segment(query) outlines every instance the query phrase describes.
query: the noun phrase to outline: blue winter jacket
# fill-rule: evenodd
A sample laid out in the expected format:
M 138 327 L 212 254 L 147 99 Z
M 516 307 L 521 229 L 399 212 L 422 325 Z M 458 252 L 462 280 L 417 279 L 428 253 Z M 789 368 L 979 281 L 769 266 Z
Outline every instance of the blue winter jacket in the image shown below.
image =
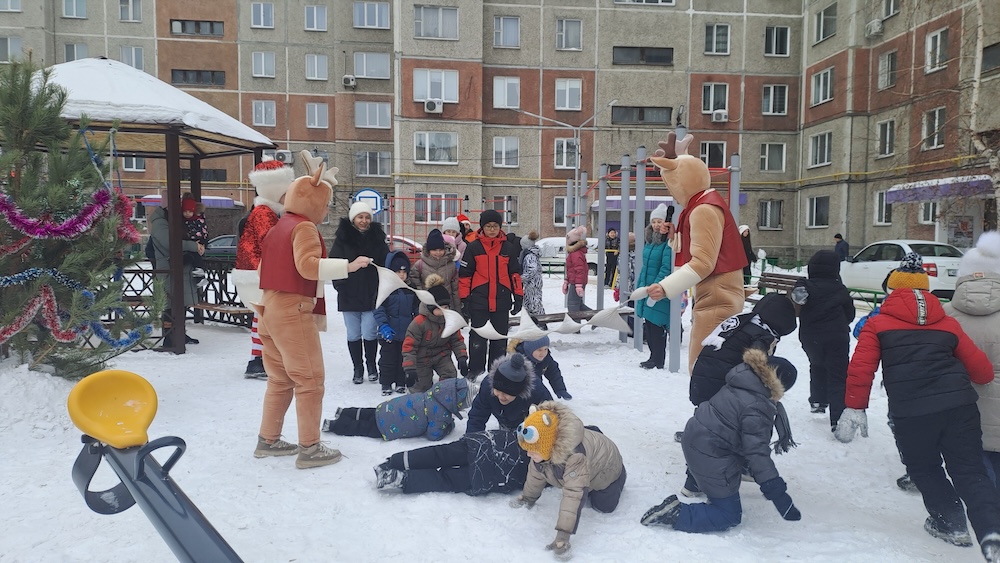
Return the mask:
M 382 305 L 374 310 L 374 317 L 378 326 L 388 324 L 396 335 L 394 340 L 401 342 L 404 338 L 409 324 L 416 315 L 418 310 L 419 301 L 411 290 L 401 288 L 396 290 L 386 298 Z M 386 261 L 386 268 L 390 264 L 394 254 L 400 253 L 400 251 L 389 252 Z
M 451 432 L 455 426 L 453 415 L 462 418 L 460 411 L 467 407 L 468 384 L 465 378 L 450 378 L 438 382 L 425 392 L 404 395 L 384 402 L 377 406 L 375 416 L 377 425 L 385 440 L 413 437 L 426 434 L 427 439 L 433 441 L 441 440 Z
M 533 369 L 528 374 L 529 381 L 524 390 L 510 403 L 506 405 L 501 404 L 498 398 L 493 394 L 492 375 L 488 376 L 483 380 L 478 393 L 473 401 L 469 412 L 466 433 L 484 431 L 486 426 L 490 416 L 496 416 L 501 429 L 514 430 L 527 417 L 530 405 L 536 405 L 546 400 L 553 400 L 550 392 L 538 378 Z
M 643 249 L 643 258 L 642 269 L 636 280 L 636 287 L 644 287 L 660 281 L 671 273 L 672 251 L 667 242 L 655 243 L 650 242 L 652 235 L 651 227 L 646 227 L 646 243 Z M 646 299 L 638 300 L 635 304 L 636 315 L 662 328 L 669 329 L 670 300 L 665 298 L 650 306 Z
M 531 354 L 526 354 L 523 342 L 516 345 L 515 351 L 525 356 L 530 362 L 534 369 L 539 385 L 543 381 L 543 377 L 547 379 L 553 391 L 557 393 L 567 391 L 565 383 L 559 365 L 554 359 L 551 352 L 540 362 L 535 359 Z

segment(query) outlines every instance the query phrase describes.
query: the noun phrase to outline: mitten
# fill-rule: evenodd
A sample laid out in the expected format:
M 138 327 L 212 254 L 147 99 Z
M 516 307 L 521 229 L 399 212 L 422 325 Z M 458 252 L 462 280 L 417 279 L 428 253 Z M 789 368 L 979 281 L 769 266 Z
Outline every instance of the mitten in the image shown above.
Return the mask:
M 392 329 L 387 323 L 384 323 L 379 326 L 378 330 L 381 337 L 385 342 L 390 342 L 394 339 L 395 333 Z
M 469 370 L 468 363 L 468 359 L 464 357 L 458 358 L 458 369 L 460 373 L 463 377 L 468 375 Z
M 558 531 L 555 540 L 546 546 L 546 549 L 552 551 L 557 555 L 564 555 L 571 549 L 570 540 L 570 534 L 562 530 Z
M 565 390 L 559 390 L 555 391 L 556 394 L 558 398 L 565 400 L 571 400 L 572 396 L 568 391 L 564 389 Z
M 580 284 L 576 284 L 576 292 L 579 297 L 583 298 L 585 294 L 585 286 Z
M 519 495 L 513 499 L 509 503 L 509 507 L 517 509 L 524 507 L 529 509 L 534 506 L 535 501 L 531 501 L 524 498 L 523 495 Z
M 791 521 L 797 521 L 801 519 L 801 512 L 795 507 L 791 498 L 787 493 L 787 486 L 784 480 L 780 476 L 771 479 L 761 484 L 760 489 L 764 496 L 773 503 L 783 519 Z
M 616 286 L 613 292 L 614 301 L 619 302 L 620 302 L 620 289 Z
M 404 370 L 405 376 L 405 386 L 409 388 L 414 387 L 417 382 L 418 375 L 416 369 L 409 368 Z
M 569 285 L 569 281 L 564 281 L 562 287 L 562 292 L 564 295 L 568 294 Z
M 513 304 L 510 313 L 513 316 L 518 315 L 522 309 L 523 301 L 523 296 L 515 295 L 513 297 Z
M 843 412 L 837 424 L 837 428 L 834 433 L 836 438 L 843 443 L 848 443 L 852 441 L 855 435 L 856 431 L 860 430 L 862 437 L 868 437 L 868 427 L 866 411 L 852 408 L 846 408 Z
M 464 318 L 468 319 L 470 318 L 470 314 L 468 301 L 464 301 L 461 305 L 461 312 Z

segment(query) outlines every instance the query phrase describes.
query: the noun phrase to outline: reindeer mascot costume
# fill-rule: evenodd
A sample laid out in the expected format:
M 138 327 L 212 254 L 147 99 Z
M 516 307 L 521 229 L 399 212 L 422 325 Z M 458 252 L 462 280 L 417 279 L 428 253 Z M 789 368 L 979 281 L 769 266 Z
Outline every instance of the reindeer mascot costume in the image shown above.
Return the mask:
M 659 282 L 648 287 L 648 296 L 654 299 L 679 297 L 688 287 L 694 286 L 692 317 L 692 333 L 689 348 L 689 374 L 703 346 L 703 341 L 723 320 L 742 312 L 745 298 L 742 269 L 748 262 L 735 221 L 725 200 L 710 186 L 711 178 L 708 168 L 701 159 L 687 154 L 687 148 L 693 139 L 690 134 L 678 142 L 674 133 L 670 133 L 666 142 L 659 143 L 661 148 L 651 160 L 658 168 L 670 194 L 683 208 L 676 226 L 676 232 L 670 244 L 675 253 L 675 271 Z
M 326 258 L 325 244 L 316 226 L 326 217 L 336 181 L 337 168 L 326 171 L 322 159 L 314 157 L 307 151 L 301 152 L 308 174 L 293 181 L 285 197 L 285 212 L 263 239 L 260 267 L 260 287 L 263 291 L 259 332 L 263 345 L 263 361 L 268 377 L 256 457 L 277 456 L 299 454 L 295 465 L 301 469 L 337 463 L 341 458 L 341 453 L 320 443 L 320 426 L 325 374 L 319 331 L 326 328 L 324 281 L 347 278 L 348 273 L 369 265 L 372 259 L 362 256 L 352 261 Z M 294 395 L 296 402 L 298 446 L 280 439 L 285 414 Z

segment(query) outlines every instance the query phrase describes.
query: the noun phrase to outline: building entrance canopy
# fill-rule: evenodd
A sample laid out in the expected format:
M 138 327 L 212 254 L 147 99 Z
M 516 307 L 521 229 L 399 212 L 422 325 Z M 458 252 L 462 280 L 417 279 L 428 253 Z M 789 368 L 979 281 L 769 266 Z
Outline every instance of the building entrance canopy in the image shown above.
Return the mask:
M 991 177 L 987 175 L 966 176 L 952 177 L 899 184 L 893 186 L 887 191 L 886 200 L 887 204 L 929 201 L 954 197 L 983 197 L 993 193 L 994 189 Z

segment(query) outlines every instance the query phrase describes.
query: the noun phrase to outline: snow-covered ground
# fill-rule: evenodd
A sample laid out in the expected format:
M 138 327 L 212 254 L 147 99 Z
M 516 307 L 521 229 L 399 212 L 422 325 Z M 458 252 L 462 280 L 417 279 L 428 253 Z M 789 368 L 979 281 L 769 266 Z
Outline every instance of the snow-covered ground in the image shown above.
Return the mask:
M 547 561 L 553 557 L 543 548 L 553 538 L 560 491 L 548 488 L 533 510 L 511 510 L 507 494 L 474 498 L 463 494 L 406 495 L 375 490 L 372 467 L 392 453 L 430 444 L 422 438 L 386 442 L 360 437 L 323 436 L 346 455 L 338 465 L 297 471 L 293 457 L 260 459 L 253 458 L 265 382 L 242 378 L 250 350 L 248 330 L 220 325 L 189 325 L 191 334 L 202 341 L 182 356 L 146 351 L 119 356 L 114 367 L 138 373 L 150 381 L 159 395 L 159 409 L 149 437 L 182 436 L 189 448 L 170 474 L 232 546 L 247 562 L 414 561 Z M 644 511 L 682 486 L 684 465 L 681 447 L 671 439 L 691 414 L 687 372 L 647 371 L 637 365 L 648 356 L 619 341 L 617 333 L 602 328 L 575 335 L 553 334 L 552 353 L 560 364 L 573 399 L 569 404 L 587 424 L 596 424 L 618 444 L 629 473 L 621 504 L 613 514 L 600 514 L 587 507 L 572 543 L 574 561 L 830 561 L 843 562 L 982 561 L 978 548 L 958 548 L 931 537 L 921 528 L 926 514 L 918 494 L 899 491 L 894 482 L 903 472 L 886 420 L 885 393 L 876 385 L 869 414 L 872 437 L 844 445 L 832 438 L 826 416 L 810 414 L 808 406 L 808 363 L 794 333 L 778 345 L 778 353 L 792 360 L 800 370 L 798 383 L 784 400 L 799 447 L 775 460 L 804 519 L 785 523 L 752 482 L 743 485 L 744 524 L 724 533 L 694 535 L 638 524 Z M 168 562 L 176 559 L 138 507 L 110 517 L 88 510 L 69 473 L 81 446 L 80 433 L 70 422 L 65 405 L 72 383 L 8 363 L 0 363 L 0 522 L 0 562 Z M 382 400 L 378 384 L 352 385 L 343 325 L 330 300 L 330 332 L 322 334 L 327 372 L 325 412 L 331 415 L 337 406 L 373 406 Z M 546 279 L 546 310 L 562 311 L 561 276 Z M 104 463 L 91 489 L 107 489 L 118 481 Z M 295 441 L 294 404 L 286 419 L 285 436 Z M 585 299 L 592 307 L 596 299 L 593 283 Z M 460 420 L 453 440 L 465 427 Z

